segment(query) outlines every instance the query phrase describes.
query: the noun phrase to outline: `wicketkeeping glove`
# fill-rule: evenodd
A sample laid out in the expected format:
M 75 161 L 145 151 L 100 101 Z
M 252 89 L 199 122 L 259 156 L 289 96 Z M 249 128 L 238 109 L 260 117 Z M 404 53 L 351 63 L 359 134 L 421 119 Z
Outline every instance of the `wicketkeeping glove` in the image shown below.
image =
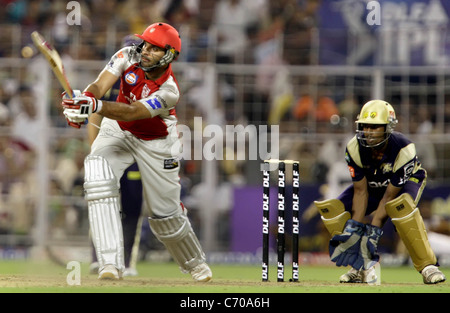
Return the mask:
M 102 105 L 102 101 L 95 98 L 92 93 L 86 92 L 82 94 L 77 94 L 74 90 L 75 95 L 72 100 L 65 95 L 67 94 L 63 93 L 63 100 L 61 104 L 64 108 L 63 114 L 64 114 L 69 125 L 75 128 L 80 128 L 82 124 L 84 124 L 87 118 L 93 113 L 100 111 Z
M 361 256 L 363 260 L 363 265 L 364 269 L 368 269 L 376 264 L 379 260 L 379 254 L 377 253 L 378 243 L 383 233 L 383 231 L 378 227 L 368 224 L 367 224 L 365 228 L 365 232 L 362 238 L 361 243 Z
M 350 265 L 356 269 L 359 269 L 363 266 L 361 258 L 359 258 L 360 252 L 361 239 L 364 233 L 365 225 L 354 220 L 350 219 L 346 223 L 343 233 L 332 237 L 329 243 L 329 250 L 331 261 L 336 263 L 337 266 L 346 266 Z

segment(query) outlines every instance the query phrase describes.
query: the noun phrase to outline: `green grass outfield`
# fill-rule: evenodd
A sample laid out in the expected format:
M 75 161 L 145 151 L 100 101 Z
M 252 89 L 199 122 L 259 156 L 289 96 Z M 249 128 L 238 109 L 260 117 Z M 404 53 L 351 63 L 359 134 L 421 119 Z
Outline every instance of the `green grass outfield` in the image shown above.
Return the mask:
M 72 286 L 67 283 L 67 277 L 71 270 L 53 263 L 24 261 L 0 261 L 0 292 L 17 293 L 111 293 L 248 293 L 396 293 L 450 293 L 450 281 L 435 285 L 426 285 L 422 283 L 422 277 L 411 266 L 399 267 L 385 267 L 381 269 L 381 285 L 343 284 L 338 283 L 339 276 L 348 269 L 329 266 L 300 266 L 300 281 L 296 283 L 288 282 L 276 283 L 276 269 L 273 265 L 270 269 L 269 282 L 261 282 L 261 267 L 256 265 L 210 265 L 213 272 L 213 280 L 207 283 L 194 283 L 189 275 L 182 274 L 174 263 L 139 263 L 137 267 L 140 276 L 134 277 L 126 277 L 120 281 L 98 281 L 95 275 L 88 274 L 88 264 L 81 264 L 80 285 Z M 446 277 L 450 278 L 450 268 L 441 268 Z M 286 278 L 290 276 L 290 268 L 286 268 Z

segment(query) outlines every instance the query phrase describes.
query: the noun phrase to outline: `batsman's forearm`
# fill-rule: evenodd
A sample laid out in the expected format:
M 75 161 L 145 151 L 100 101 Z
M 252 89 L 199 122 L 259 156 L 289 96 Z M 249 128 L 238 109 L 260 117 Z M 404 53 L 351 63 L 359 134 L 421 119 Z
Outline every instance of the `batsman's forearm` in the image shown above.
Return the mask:
M 129 104 L 122 103 L 120 102 L 102 101 L 102 106 L 101 110 L 97 113 L 105 117 L 119 121 L 130 121 L 148 118 L 152 117 L 147 109 L 143 106 L 135 105 L 135 103 Z
M 93 113 L 89 118 L 89 124 L 87 125 L 88 135 L 89 144 L 92 145 L 92 144 L 96 138 L 99 132 L 99 131 L 98 127 L 101 125 L 102 117 L 98 114 Z
M 94 83 L 93 83 L 89 85 L 88 85 L 83 92 L 88 92 L 94 95 L 96 99 L 97 98 L 101 98 L 103 95 L 98 85 Z

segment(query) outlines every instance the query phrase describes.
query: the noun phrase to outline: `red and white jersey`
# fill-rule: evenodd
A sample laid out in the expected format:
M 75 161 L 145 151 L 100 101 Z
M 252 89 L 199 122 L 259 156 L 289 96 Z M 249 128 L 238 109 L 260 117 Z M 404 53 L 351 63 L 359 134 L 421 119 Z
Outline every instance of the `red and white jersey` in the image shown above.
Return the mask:
M 127 130 L 139 138 L 145 140 L 150 140 L 167 136 L 169 127 L 175 127 L 177 122 L 175 107 L 178 102 L 180 95 L 178 84 L 175 78 L 170 65 L 161 77 L 156 80 L 149 80 L 145 78 L 145 72 L 137 66 L 138 64 L 136 59 L 130 58 L 132 47 L 125 47 L 117 52 L 111 59 L 104 69 L 121 79 L 120 90 L 116 101 L 129 104 L 138 101 L 145 105 L 151 114 L 152 118 L 131 121 L 127 122 L 123 121 L 117 121 L 122 130 Z

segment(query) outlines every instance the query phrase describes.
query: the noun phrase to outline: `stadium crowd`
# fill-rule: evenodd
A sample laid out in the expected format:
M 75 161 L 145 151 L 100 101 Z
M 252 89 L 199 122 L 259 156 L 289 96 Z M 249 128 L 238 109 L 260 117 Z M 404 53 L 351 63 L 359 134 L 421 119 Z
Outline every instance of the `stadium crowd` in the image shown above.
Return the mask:
M 37 160 L 36 139 L 31 135 L 37 135 L 36 109 L 33 102 L 33 83 L 27 73 L 26 62 L 20 66 L 8 65 L 9 60 L 21 58 L 21 48 L 30 44 L 30 32 L 37 30 L 52 39 L 56 48 L 66 59 L 76 61 L 106 61 L 123 43 L 124 39 L 131 34 L 140 33 L 152 22 L 161 21 L 170 23 L 180 31 L 183 44 L 179 62 L 225 65 L 251 65 L 256 67 L 255 73 L 219 74 L 219 115 L 225 124 L 265 124 L 280 125 L 281 132 L 309 135 L 320 134 L 340 134 L 342 139 L 354 131 L 354 122 L 361 101 L 370 95 L 370 82 L 350 74 L 351 88 L 337 76 L 325 77 L 319 73 L 290 75 L 288 71 L 273 73 L 270 66 L 306 66 L 319 64 L 316 41 L 320 0 L 148 0 L 86 0 L 74 1 L 40 0 L 0 0 L 0 60 L 4 60 L 0 69 L 0 150 L 4 152 L 0 156 L 0 233 L 28 233 L 33 223 L 37 194 L 34 168 Z M 51 195 L 50 222 L 54 235 L 75 233 L 82 228 L 84 207 L 77 200 L 82 194 L 82 159 L 89 149 L 81 133 L 75 138 L 60 137 L 51 142 Z M 294 159 L 302 157 L 302 182 L 327 183 L 327 174 L 342 155 L 332 152 L 342 144 L 335 140 L 316 140 L 314 146 L 299 136 L 293 145 L 292 137 L 280 142 L 281 153 Z M 437 114 L 431 100 L 420 102 L 421 97 L 411 97 L 407 100 L 419 109 L 409 111 L 410 120 L 406 132 L 424 136 L 433 133 Z M 227 190 L 227 183 L 240 185 L 253 182 L 245 171 L 243 162 L 224 162 L 220 166 L 220 186 Z M 195 196 L 199 189 L 201 165 L 193 161 L 185 163 L 182 180 L 185 191 L 195 211 Z M 194 103 L 202 91 L 198 85 L 188 90 L 180 107 L 180 121 L 186 124 L 203 112 Z M 425 139 L 419 149 L 431 177 L 440 170 L 436 167 L 436 148 Z M 55 128 L 67 128 L 57 102 L 53 100 L 50 121 Z M 80 8 L 80 23 L 71 24 L 70 14 L 75 9 Z M 450 105 L 445 105 L 444 120 L 447 130 L 450 126 Z M 223 203 L 225 215 L 229 215 L 229 203 Z M 225 230 L 222 238 L 228 237 Z M 67 7 L 70 2 L 76 6 Z

